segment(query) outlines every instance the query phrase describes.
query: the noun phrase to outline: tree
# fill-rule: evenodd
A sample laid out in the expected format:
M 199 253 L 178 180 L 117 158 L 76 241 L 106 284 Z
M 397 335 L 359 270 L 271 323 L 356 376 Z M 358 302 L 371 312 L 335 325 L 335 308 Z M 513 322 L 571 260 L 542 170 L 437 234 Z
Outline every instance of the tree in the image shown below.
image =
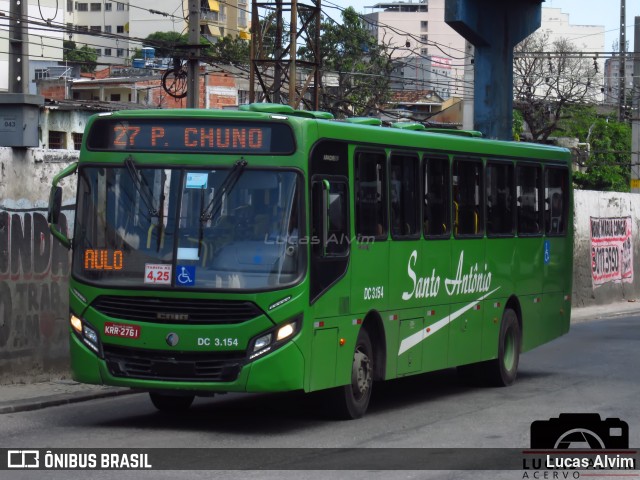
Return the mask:
M 81 71 L 87 73 L 94 72 L 96 68 L 98 55 L 95 49 L 91 48 L 86 45 L 78 49 L 75 42 L 65 40 L 63 43 L 63 60 L 71 62 L 76 62 L 81 64 Z
M 595 87 L 600 84 L 597 65 L 593 59 L 582 57 L 577 47 L 564 38 L 550 43 L 548 36 L 536 33 L 528 37 L 514 48 L 514 106 L 522 115 L 532 134 L 534 141 L 545 141 L 556 130 L 566 108 L 571 105 L 593 102 L 600 90 Z
M 250 58 L 249 43 L 241 38 L 228 35 L 218 40 L 218 42 L 208 46 L 208 54 L 215 58 L 213 59 L 224 63 L 244 64 L 248 64 Z
M 336 117 L 359 115 L 371 115 L 377 113 L 380 105 L 388 100 L 390 93 L 390 75 L 393 70 L 391 53 L 386 45 L 379 45 L 377 41 L 366 28 L 362 19 L 353 8 L 349 7 L 342 12 L 342 24 L 338 24 L 326 18 L 322 20 L 322 43 L 321 48 L 322 66 L 325 77 L 337 76 L 337 87 L 325 87 L 322 102 L 322 109 L 332 112 Z M 312 62 L 312 49 L 305 45 L 298 50 L 302 57 Z
M 179 56 L 185 55 L 183 50 L 176 49 L 176 45 L 188 45 L 188 36 L 175 32 L 154 32 L 145 38 L 144 44 L 155 48 L 155 56 L 161 58 Z

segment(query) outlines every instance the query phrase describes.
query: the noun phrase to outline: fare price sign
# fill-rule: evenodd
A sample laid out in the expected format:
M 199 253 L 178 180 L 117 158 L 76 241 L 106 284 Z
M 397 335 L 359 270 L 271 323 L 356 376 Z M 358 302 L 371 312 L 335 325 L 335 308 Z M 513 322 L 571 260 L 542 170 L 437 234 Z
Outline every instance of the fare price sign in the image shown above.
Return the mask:
M 171 285 L 172 273 L 172 265 L 168 264 L 145 264 L 144 281 L 145 284 L 150 284 Z

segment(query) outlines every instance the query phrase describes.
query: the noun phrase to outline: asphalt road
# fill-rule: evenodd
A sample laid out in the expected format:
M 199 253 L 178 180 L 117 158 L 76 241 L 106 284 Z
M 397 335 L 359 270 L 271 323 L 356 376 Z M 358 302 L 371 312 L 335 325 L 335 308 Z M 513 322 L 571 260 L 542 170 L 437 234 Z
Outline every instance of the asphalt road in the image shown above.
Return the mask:
M 640 316 L 591 321 L 574 325 L 569 334 L 522 356 L 517 383 L 510 388 L 479 388 L 462 385 L 453 369 L 375 385 L 368 415 L 361 420 L 337 422 L 323 418 L 317 403 L 300 393 L 251 395 L 232 394 L 197 399 L 188 413 L 172 417 L 157 413 L 144 393 L 0 416 L 0 448 L 155 448 L 159 447 L 290 448 L 300 447 L 319 448 L 424 447 L 471 448 L 529 448 L 529 428 L 533 421 L 554 418 L 561 413 L 589 412 L 622 419 L 628 423 L 630 447 L 640 447 Z M 524 472 L 345 471 L 323 472 L 319 471 L 183 472 L 158 471 L 146 472 L 24 472 L 0 472 L 1 478 L 293 478 L 498 478 L 521 479 Z

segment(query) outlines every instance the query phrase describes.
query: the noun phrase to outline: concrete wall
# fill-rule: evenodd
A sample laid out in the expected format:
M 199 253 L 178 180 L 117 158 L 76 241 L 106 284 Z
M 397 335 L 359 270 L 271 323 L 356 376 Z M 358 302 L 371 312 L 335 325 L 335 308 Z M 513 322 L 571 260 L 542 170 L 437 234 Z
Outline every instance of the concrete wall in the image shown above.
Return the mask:
M 0 383 L 39 380 L 68 373 L 68 281 L 70 253 L 54 240 L 47 229 L 46 214 L 49 190 L 53 176 L 78 157 L 76 151 L 0 148 Z M 586 191 L 575 191 L 575 232 L 573 304 L 579 306 L 607 303 L 623 299 L 635 299 L 640 291 L 640 281 L 637 274 L 629 278 L 594 282 L 592 264 L 591 218 L 629 218 L 633 273 L 640 267 L 640 238 L 637 234 L 640 223 L 640 195 Z M 75 175 L 62 182 L 66 195 L 63 200 L 69 232 L 73 227 L 73 210 L 75 186 Z
M 0 148 L 0 383 L 30 381 L 56 376 L 68 370 L 68 296 L 69 252 L 50 236 L 46 219 L 49 190 L 53 176 L 77 158 L 77 151 Z M 71 229 L 73 222 L 72 205 L 76 198 L 63 197 L 63 203 L 68 208 L 63 212 Z M 68 196 L 76 188 L 69 179 L 64 187 Z
M 574 223 L 575 231 L 574 254 L 574 275 L 572 300 L 573 306 L 584 306 L 610 303 L 621 300 L 636 300 L 640 294 L 640 279 L 638 274 L 640 265 L 640 238 L 638 234 L 640 226 L 640 195 L 632 194 L 574 190 Z M 605 248 L 609 241 L 601 236 L 592 242 L 591 219 L 622 219 L 630 216 L 630 230 L 629 234 L 630 244 L 629 255 L 631 276 L 623 278 L 614 276 L 609 280 L 596 279 L 597 274 L 602 278 L 602 272 L 597 271 L 594 276 L 594 268 L 598 270 L 602 269 L 602 258 L 593 256 L 594 252 L 593 247 Z M 619 263 L 622 264 L 624 255 L 619 253 Z M 608 258 L 604 261 L 609 262 Z

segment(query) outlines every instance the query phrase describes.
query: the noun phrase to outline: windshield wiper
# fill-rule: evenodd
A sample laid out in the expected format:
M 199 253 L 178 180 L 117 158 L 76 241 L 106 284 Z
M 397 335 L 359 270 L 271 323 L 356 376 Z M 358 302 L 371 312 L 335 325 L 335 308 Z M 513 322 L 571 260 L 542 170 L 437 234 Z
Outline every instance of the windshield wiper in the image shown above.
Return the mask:
M 125 159 L 124 164 L 128 173 L 130 176 L 136 189 L 143 201 L 151 217 L 159 217 L 159 210 L 154 206 L 152 190 L 144 176 L 140 172 L 134 161 L 133 157 L 131 155 Z
M 222 205 L 222 200 L 224 195 L 229 193 L 234 187 L 248 163 L 247 161 L 242 158 L 236 162 L 229 172 L 221 184 L 216 193 L 207 206 L 201 211 L 200 220 L 201 224 L 209 220 L 215 216 Z

